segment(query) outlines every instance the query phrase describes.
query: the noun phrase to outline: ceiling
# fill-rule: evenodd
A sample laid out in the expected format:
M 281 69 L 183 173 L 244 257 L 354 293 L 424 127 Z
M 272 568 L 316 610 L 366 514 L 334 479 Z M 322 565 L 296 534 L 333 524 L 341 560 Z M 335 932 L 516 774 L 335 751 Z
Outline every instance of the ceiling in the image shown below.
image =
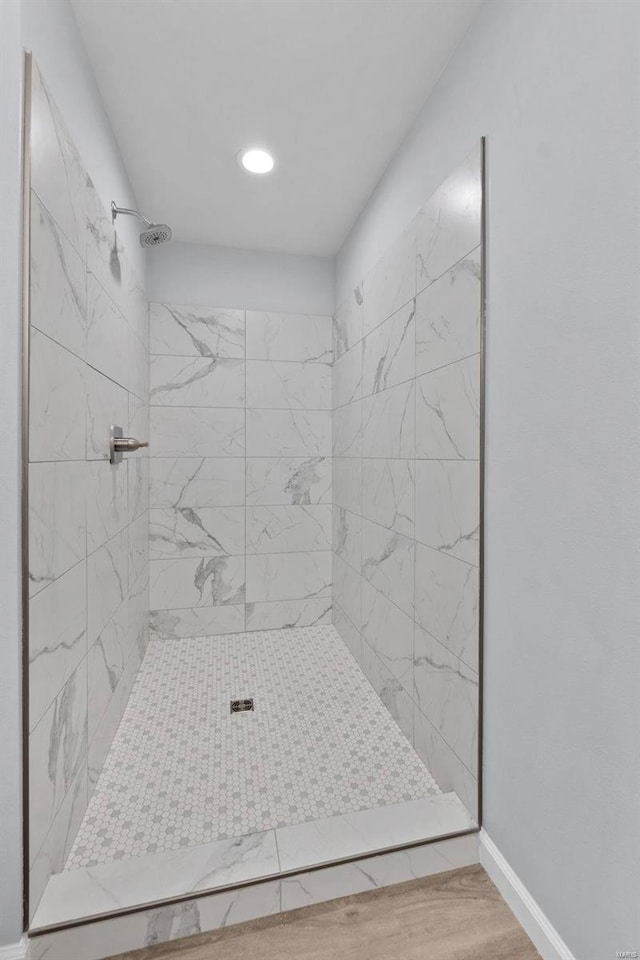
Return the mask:
M 172 224 L 175 240 L 259 250 L 331 256 L 337 252 L 480 5 L 478 0 L 71 0 L 101 93 L 139 204 L 147 217 Z M 237 151 L 251 145 L 267 146 L 278 158 L 275 172 L 262 178 L 247 174 L 237 165 Z

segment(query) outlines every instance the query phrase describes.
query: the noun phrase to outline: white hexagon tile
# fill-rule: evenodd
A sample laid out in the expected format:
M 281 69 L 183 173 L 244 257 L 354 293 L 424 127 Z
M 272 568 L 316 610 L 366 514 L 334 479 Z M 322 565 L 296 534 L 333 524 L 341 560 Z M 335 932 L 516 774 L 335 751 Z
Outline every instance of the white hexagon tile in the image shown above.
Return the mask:
M 331 625 L 151 643 L 65 869 L 72 869 L 196 845 L 346 813 L 385 806 L 441 793 L 439 788 L 370 685 Z M 255 711 L 231 714 L 230 700 L 253 697 Z

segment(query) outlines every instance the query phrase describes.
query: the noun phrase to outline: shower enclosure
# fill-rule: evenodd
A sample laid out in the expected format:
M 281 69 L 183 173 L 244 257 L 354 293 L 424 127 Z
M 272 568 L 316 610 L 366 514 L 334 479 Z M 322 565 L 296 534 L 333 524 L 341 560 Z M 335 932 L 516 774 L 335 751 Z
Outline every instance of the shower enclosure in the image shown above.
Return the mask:
M 479 822 L 482 525 L 483 147 L 477 144 L 426 203 L 333 317 L 255 311 L 236 305 L 150 302 L 34 63 L 27 62 L 25 209 L 26 242 L 25 351 L 25 725 L 27 785 L 27 918 L 36 957 L 55 947 L 68 955 L 97 957 L 473 862 Z M 119 462 L 109 462 L 112 428 L 149 445 L 125 451 Z

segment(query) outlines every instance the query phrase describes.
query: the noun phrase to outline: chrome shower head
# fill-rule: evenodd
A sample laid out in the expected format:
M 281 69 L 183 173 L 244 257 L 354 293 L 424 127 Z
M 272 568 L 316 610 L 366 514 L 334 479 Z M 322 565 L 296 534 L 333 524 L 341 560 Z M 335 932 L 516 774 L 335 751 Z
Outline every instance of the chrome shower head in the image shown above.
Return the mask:
M 151 247 L 170 240 L 172 236 L 171 228 L 165 224 L 152 224 L 142 231 L 139 236 L 139 242 L 142 247 Z
M 113 200 L 111 204 L 112 218 L 112 223 L 115 223 L 117 216 L 121 214 L 134 216 L 145 224 L 145 229 L 140 233 L 139 238 L 140 246 L 147 247 L 155 246 L 171 239 L 172 235 L 171 228 L 165 224 L 159 224 L 153 223 L 136 211 L 132 209 L 118 207 Z

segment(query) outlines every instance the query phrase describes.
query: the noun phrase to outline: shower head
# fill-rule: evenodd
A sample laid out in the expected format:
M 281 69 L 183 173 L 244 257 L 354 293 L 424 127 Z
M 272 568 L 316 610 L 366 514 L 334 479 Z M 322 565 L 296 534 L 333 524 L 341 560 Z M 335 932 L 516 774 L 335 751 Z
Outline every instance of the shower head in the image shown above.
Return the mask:
M 142 231 L 139 236 L 140 245 L 144 247 L 151 247 L 162 243 L 171 239 L 172 235 L 171 228 L 165 224 L 152 224 Z
M 153 223 L 136 211 L 132 209 L 118 207 L 113 200 L 111 204 L 112 218 L 112 223 L 115 223 L 116 218 L 120 214 L 135 216 L 145 225 L 145 229 L 140 233 L 139 238 L 140 246 L 147 247 L 155 246 L 171 239 L 172 235 L 171 228 L 165 224 L 159 224 Z

